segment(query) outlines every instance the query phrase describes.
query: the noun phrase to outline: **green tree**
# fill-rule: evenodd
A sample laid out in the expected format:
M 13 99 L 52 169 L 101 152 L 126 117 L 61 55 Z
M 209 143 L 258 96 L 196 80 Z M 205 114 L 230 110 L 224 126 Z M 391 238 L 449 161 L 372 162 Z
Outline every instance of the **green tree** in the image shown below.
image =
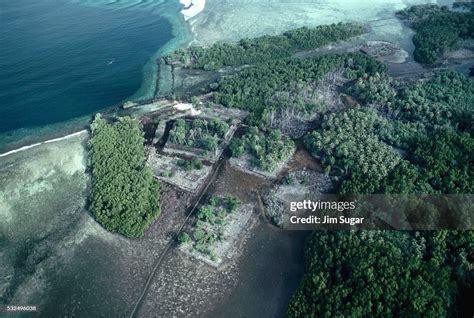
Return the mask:
M 453 304 L 459 287 L 452 279 L 455 274 L 452 263 L 452 257 L 459 259 L 455 251 L 452 255 L 449 248 L 450 244 L 458 244 L 455 235 L 445 231 L 421 233 L 388 231 L 339 231 L 337 232 L 315 232 L 307 243 L 305 252 L 307 272 L 300 286 L 292 298 L 288 310 L 288 317 L 365 317 L 369 316 L 398 317 L 446 317 Z
M 261 37 L 249 39 L 243 39 L 234 44 L 218 42 L 206 48 L 194 46 L 186 49 L 180 49 L 167 56 L 165 60 L 169 64 L 180 64 L 185 67 L 207 70 L 216 70 L 226 66 L 233 66 L 258 63 L 274 59 L 278 59 L 290 57 L 292 53 L 298 50 L 315 48 L 363 34 L 367 31 L 361 24 L 353 23 L 337 23 L 339 24 L 324 25 L 313 28 L 308 28 L 304 27 L 286 32 L 282 35 L 270 36 L 266 35 Z
M 181 232 L 178 237 L 178 239 L 179 243 L 183 244 L 187 243 L 191 241 L 191 236 L 186 232 Z
M 129 117 L 120 117 L 110 124 L 98 114 L 91 125 L 92 137 L 89 143 L 89 155 L 92 178 L 91 203 L 91 211 L 96 220 L 109 230 L 130 237 L 143 237 L 145 229 L 160 215 L 160 207 L 158 185 L 151 171 L 146 165 L 143 133 L 140 124 L 135 120 Z
M 474 12 L 459 12 L 451 11 L 446 7 L 441 7 L 434 5 L 418 5 L 399 11 L 397 14 L 400 18 L 408 21 L 410 25 L 416 32 L 413 38 L 413 43 L 415 44 L 414 59 L 419 62 L 432 65 L 437 63 L 442 54 L 456 47 L 460 41 L 464 39 L 473 38 L 474 32 Z

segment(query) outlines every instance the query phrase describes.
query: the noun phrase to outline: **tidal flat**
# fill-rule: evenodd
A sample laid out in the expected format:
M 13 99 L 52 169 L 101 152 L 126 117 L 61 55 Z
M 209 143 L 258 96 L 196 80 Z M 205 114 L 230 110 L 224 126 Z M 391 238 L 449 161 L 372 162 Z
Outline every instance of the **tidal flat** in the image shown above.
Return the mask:
M 33 304 L 38 306 L 41 317 L 123 317 L 130 313 L 136 300 L 139 296 L 155 260 L 168 241 L 167 231 L 148 232 L 146 238 L 139 240 L 130 240 L 118 235 L 110 233 L 97 224 L 86 210 L 89 180 L 86 170 L 87 157 L 85 147 L 88 137 L 87 132 L 66 139 L 41 145 L 3 157 L 0 163 L 0 180 L 9 180 L 0 184 L 0 267 L 2 274 L 0 281 L 0 302 L 7 304 Z M 161 216 L 166 220 L 169 216 L 165 214 Z M 167 228 L 172 230 L 173 224 Z

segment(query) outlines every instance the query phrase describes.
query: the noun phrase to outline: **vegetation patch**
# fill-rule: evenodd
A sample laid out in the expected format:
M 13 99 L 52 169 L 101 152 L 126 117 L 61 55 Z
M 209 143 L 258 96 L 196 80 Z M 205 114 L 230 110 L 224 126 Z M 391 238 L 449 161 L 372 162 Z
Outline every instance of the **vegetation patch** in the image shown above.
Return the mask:
M 320 126 L 305 137 L 305 147 L 321 160 L 338 184 L 337 192 L 359 194 L 385 193 L 390 194 L 426 194 L 473 193 L 474 177 L 472 154 L 474 150 L 472 106 L 474 96 L 473 81 L 456 72 L 446 71 L 432 74 L 431 78 L 402 86 L 382 72 L 363 75 L 347 91 L 359 99 L 364 106 L 337 113 L 326 114 Z M 316 316 L 394 316 L 413 317 L 422 315 L 444 317 L 457 314 L 455 307 L 459 305 L 459 297 L 472 291 L 472 231 L 459 232 L 451 231 L 415 232 L 387 231 L 340 231 L 328 232 L 316 231 L 306 245 L 306 274 L 291 301 L 287 313 L 289 317 Z M 440 10 L 440 16 L 452 14 Z M 433 14 L 420 10 L 417 14 Z M 420 24 L 427 17 L 421 16 Z
M 453 231 L 412 232 L 406 231 L 333 231 L 329 232 L 315 231 L 305 247 L 305 260 L 307 271 L 299 287 L 290 302 L 287 317 L 330 317 L 335 316 L 352 317 L 383 316 L 416 317 L 420 316 L 439 317 L 449 317 L 454 311 L 455 300 L 458 295 L 468 294 L 469 283 L 472 279 L 472 265 L 468 259 L 472 259 L 472 243 L 474 239 L 472 231 L 457 232 Z
M 135 120 L 129 117 L 117 118 L 113 123 L 109 123 L 98 114 L 91 125 L 92 137 L 89 144 L 90 148 L 90 166 L 92 178 L 91 211 L 96 220 L 109 230 L 130 237 L 142 237 L 146 228 L 160 215 L 160 208 L 158 184 L 154 179 L 152 171 L 146 166 L 144 139 L 140 124 Z
M 316 112 L 321 112 L 325 110 L 325 105 L 317 90 L 319 84 L 330 74 L 342 70 L 341 75 L 347 80 L 359 78 L 365 74 L 386 73 L 386 66 L 369 56 L 357 53 L 350 53 L 346 54 L 332 54 L 304 59 L 292 59 L 274 60 L 244 69 L 237 74 L 223 78 L 213 87 L 214 91 L 213 96 L 214 101 L 227 107 L 234 107 L 249 111 L 250 114 L 247 119 L 247 123 L 254 126 L 267 127 L 271 119 L 276 113 L 286 109 L 290 109 L 302 115 L 310 115 Z
M 462 74 L 452 71 L 443 71 L 435 73 L 433 77 L 427 81 L 421 81 L 413 85 L 411 85 L 399 91 L 394 102 L 390 103 L 388 111 L 390 116 L 395 116 L 405 121 L 414 122 L 420 122 L 425 125 L 432 127 L 439 126 L 449 126 L 459 128 L 460 131 L 464 131 L 473 132 L 474 114 L 472 110 L 472 105 L 474 105 L 474 81 L 466 77 Z
M 264 132 L 255 127 L 250 127 L 247 131 L 241 138 L 234 138 L 229 145 L 232 157 L 237 158 L 247 155 L 244 159 L 249 162 L 252 167 L 271 173 L 279 170 L 284 163 L 288 161 L 295 151 L 295 144 L 290 138 L 282 134 L 279 130 L 273 129 Z
M 396 82 L 391 77 L 386 74 L 375 73 L 375 74 L 371 76 L 366 74 L 358 79 L 349 89 L 349 93 L 356 97 L 365 104 L 372 104 L 378 107 L 389 107 L 394 101 L 396 94 L 395 86 Z
M 391 169 L 402 160 L 401 156 L 389 146 L 382 142 L 376 133 L 386 126 L 383 125 L 387 122 L 373 110 L 365 109 L 354 109 L 347 112 L 330 114 L 325 117 L 321 128 L 307 135 L 305 142 L 306 147 L 314 154 L 320 157 L 328 174 L 335 165 L 341 170 L 344 175 L 360 176 L 373 182 L 379 182 L 385 178 Z
M 320 158 L 328 171 L 339 172 L 342 177 L 340 192 L 357 194 L 370 193 L 472 193 L 473 185 L 473 162 L 470 155 L 473 151 L 472 124 L 473 120 L 471 106 L 474 100 L 474 83 L 462 75 L 454 72 L 442 72 L 434 75 L 432 79 L 400 88 L 388 77 L 375 75 L 363 82 L 358 80 L 350 90 L 361 99 L 372 106 L 353 109 L 343 113 L 330 114 L 326 116 L 321 127 L 308 134 L 305 139 L 305 144 L 308 150 Z M 448 167 L 449 159 L 453 165 Z
M 176 163 L 177 165 L 186 171 L 197 170 L 199 170 L 203 168 L 203 164 L 201 160 L 197 159 L 178 159 Z
M 457 47 L 463 39 L 473 38 L 474 34 L 474 12 L 455 12 L 451 11 L 445 6 L 441 7 L 436 5 L 416 5 L 398 12 L 397 15 L 402 19 L 406 20 L 416 32 L 413 41 L 415 45 L 414 58 L 417 62 L 428 64 L 436 64 L 444 53 Z
M 284 34 L 275 36 L 265 36 L 249 39 L 242 39 L 237 44 L 227 43 L 216 43 L 207 48 L 199 47 L 193 47 L 177 50 L 166 58 L 167 63 L 172 64 L 178 63 L 187 67 L 206 70 L 216 70 L 226 66 L 234 66 L 246 64 L 252 64 L 264 62 L 269 60 L 289 57 L 297 50 L 318 48 L 334 42 L 345 40 L 363 34 L 365 30 L 363 25 L 355 23 L 337 23 L 339 24 L 324 25 L 313 28 L 309 28 L 305 27 L 285 32 Z
M 187 146 L 200 149 L 211 152 L 216 151 L 220 142 L 225 136 L 229 128 L 229 124 L 221 120 L 216 118 L 209 120 L 199 118 L 191 120 L 186 120 L 181 118 L 176 120 L 174 125 L 169 134 L 168 142 L 178 145 Z
M 196 214 L 197 219 L 193 229 L 187 232 L 182 232 L 178 238 L 182 250 L 200 259 L 213 266 L 217 266 L 222 262 L 224 257 L 231 247 L 248 221 L 253 210 L 246 205 L 242 206 L 239 199 L 230 195 L 223 197 L 212 197 L 207 204 L 201 207 Z

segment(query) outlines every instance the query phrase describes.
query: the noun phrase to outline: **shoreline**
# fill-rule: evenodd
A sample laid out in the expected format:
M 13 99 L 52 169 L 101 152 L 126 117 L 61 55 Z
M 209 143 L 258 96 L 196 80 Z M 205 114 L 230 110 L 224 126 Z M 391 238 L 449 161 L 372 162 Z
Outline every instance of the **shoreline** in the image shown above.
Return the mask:
M 36 143 L 29 145 L 23 146 L 19 148 L 8 151 L 0 154 L 0 157 L 5 157 L 9 155 L 27 150 L 41 145 L 55 142 L 71 138 L 88 132 L 86 129 L 80 131 L 69 134 L 64 136 L 51 139 Z
M 183 13 L 184 9 L 176 13 L 176 18 L 165 14 L 164 18 L 168 20 L 173 26 L 173 37 L 167 43 L 151 56 L 149 61 L 143 68 L 143 77 L 141 85 L 137 91 L 122 101 L 132 100 L 140 104 L 146 103 L 157 98 L 160 83 L 160 59 L 171 51 L 182 47 L 186 47 L 195 41 L 196 35 L 192 24 L 189 20 L 204 10 L 205 0 L 176 0 L 176 2 L 183 4 L 189 3 L 189 7 L 196 6 L 197 10 L 192 11 L 193 15 L 186 19 L 186 15 Z M 28 127 L 20 128 L 0 134 L 0 140 L 4 137 L 4 141 L 0 145 L 0 158 L 30 149 L 43 144 L 66 139 L 86 131 L 86 127 L 95 113 L 120 113 L 122 102 L 118 105 L 113 105 L 106 107 L 102 110 L 90 115 L 72 119 L 67 121 L 39 127 Z M 182 15 L 184 18 L 183 26 L 185 30 L 180 30 L 179 26 Z M 143 92 L 149 91 L 151 86 L 153 91 L 152 96 L 149 96 Z M 155 80 L 151 77 L 157 76 Z M 17 135 L 16 137 L 9 137 Z

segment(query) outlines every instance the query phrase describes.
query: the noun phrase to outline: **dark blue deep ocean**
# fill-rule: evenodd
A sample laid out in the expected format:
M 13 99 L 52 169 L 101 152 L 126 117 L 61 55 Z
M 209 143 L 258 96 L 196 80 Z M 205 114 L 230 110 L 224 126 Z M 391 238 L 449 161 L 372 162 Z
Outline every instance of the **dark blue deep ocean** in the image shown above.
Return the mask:
M 171 24 L 159 14 L 160 7 L 152 7 L 145 1 L 117 1 L 111 4 L 97 2 L 83 3 L 71 0 L 0 0 L 0 135 L 8 135 L 21 128 L 33 128 L 53 124 L 92 114 L 107 107 L 117 104 L 133 94 L 139 89 L 142 82 L 142 69 L 152 56 L 172 38 Z M 163 4 L 163 10 L 179 10 L 176 5 Z

